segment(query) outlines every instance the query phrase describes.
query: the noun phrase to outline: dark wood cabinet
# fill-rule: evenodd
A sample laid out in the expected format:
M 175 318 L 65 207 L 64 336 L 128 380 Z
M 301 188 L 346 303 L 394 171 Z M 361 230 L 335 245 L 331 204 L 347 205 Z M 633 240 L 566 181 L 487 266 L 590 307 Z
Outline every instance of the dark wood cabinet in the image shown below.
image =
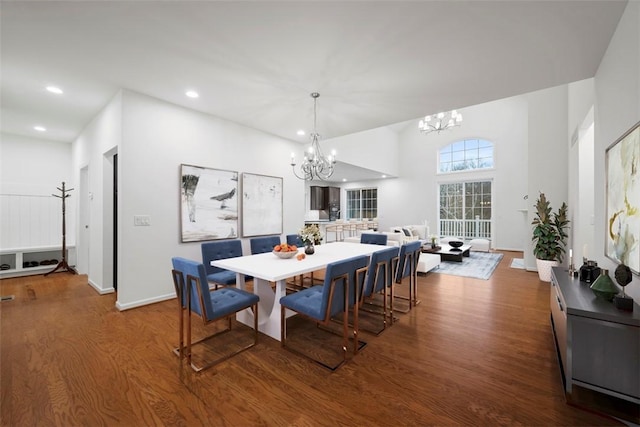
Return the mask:
M 338 187 L 328 187 L 328 204 L 332 205 L 333 204 L 340 206 L 340 188 Z
M 325 199 L 326 187 L 314 186 L 310 186 L 310 210 L 323 210 L 326 208 Z
M 335 204 L 339 206 L 340 204 L 340 187 L 312 186 L 310 188 L 310 210 L 328 210 L 330 205 Z
M 591 398 L 587 406 L 595 405 L 595 409 L 638 423 L 640 419 L 640 351 L 640 306 L 635 302 L 633 312 L 619 311 L 612 303 L 596 297 L 590 289 L 589 284 L 582 282 L 576 277 L 570 277 L 566 270 L 555 266 L 552 271 L 550 302 L 552 330 L 555 340 L 568 401 L 580 400 L 580 389 L 587 389 L 617 399 L 613 408 L 607 407 L 598 407 L 597 403 L 609 401 L 601 397 Z

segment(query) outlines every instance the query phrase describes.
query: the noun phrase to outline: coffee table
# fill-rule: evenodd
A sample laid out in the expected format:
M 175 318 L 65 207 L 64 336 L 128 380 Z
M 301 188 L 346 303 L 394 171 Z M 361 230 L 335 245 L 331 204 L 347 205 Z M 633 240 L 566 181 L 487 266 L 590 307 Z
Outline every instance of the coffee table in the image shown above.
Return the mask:
M 422 252 L 437 254 L 439 254 L 441 258 L 441 261 L 445 261 L 462 262 L 463 257 L 469 257 L 470 253 L 471 245 L 463 245 L 456 249 L 447 244 L 443 244 L 440 248 L 433 249 L 429 246 L 422 246 Z

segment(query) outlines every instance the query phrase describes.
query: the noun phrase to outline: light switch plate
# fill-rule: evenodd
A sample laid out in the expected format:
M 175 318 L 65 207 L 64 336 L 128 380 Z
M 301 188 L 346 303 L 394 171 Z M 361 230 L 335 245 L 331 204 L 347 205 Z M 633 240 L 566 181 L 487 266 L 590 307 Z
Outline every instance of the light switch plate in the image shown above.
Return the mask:
M 135 215 L 134 218 L 134 226 L 150 226 L 150 216 L 148 215 Z

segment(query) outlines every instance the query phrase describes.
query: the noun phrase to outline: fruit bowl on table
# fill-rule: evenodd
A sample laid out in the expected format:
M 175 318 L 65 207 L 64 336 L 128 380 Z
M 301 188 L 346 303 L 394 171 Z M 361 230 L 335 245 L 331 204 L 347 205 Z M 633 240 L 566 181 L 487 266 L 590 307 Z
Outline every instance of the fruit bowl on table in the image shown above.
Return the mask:
M 273 251 L 272 253 L 278 257 L 284 259 L 292 258 L 293 257 L 297 254 L 297 250 L 293 250 L 295 251 L 285 251 L 287 252 L 279 251 Z

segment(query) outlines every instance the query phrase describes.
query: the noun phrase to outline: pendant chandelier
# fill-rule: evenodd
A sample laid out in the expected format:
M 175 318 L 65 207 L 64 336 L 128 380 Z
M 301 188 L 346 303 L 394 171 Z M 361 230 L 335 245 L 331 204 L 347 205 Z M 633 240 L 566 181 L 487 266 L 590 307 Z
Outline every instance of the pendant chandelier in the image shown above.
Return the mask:
M 331 177 L 334 171 L 334 167 L 336 162 L 335 151 L 329 156 L 324 156 L 319 144 L 319 135 L 316 130 L 317 122 L 317 99 L 320 95 L 316 92 L 310 94 L 314 101 L 314 117 L 313 132 L 310 134 L 311 138 L 311 144 L 305 154 L 302 163 L 296 168 L 295 156 L 292 152 L 291 159 L 291 165 L 295 176 L 300 179 L 309 181 L 316 179 L 325 180 Z
M 437 114 L 425 116 L 424 120 L 420 120 L 418 128 L 421 132 L 427 134 L 434 132 L 441 133 L 439 132 L 459 126 L 463 119 L 461 114 L 454 110 L 447 112 L 441 112 Z

